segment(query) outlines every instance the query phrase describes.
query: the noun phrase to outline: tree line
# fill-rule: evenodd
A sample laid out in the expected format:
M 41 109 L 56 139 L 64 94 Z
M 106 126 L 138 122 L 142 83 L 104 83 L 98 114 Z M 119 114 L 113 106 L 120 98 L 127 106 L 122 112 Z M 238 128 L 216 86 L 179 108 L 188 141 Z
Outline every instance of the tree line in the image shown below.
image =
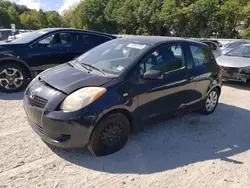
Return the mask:
M 187 37 L 197 37 L 201 38 L 206 37 L 233 38 L 250 38 L 250 0 L 86 0 L 82 1 L 76 6 L 64 12 L 62 16 L 55 12 L 47 12 L 31 10 L 24 6 L 16 5 L 17 4 L 0 0 L 0 21 L 0 26 L 5 26 L 13 22 L 29 29 L 35 29 L 47 27 L 69 27 L 94 30 L 116 34 L 160 35 L 166 36 Z M 3 7 L 1 4 L 6 4 Z
M 10 28 L 10 24 L 14 23 L 15 25 L 16 23 L 16 28 L 20 28 L 25 29 L 34 30 L 47 27 L 59 27 L 66 26 L 68 25 L 63 23 L 63 17 L 59 15 L 59 13 L 55 11 L 48 11 L 38 10 L 40 11 L 30 9 L 23 5 L 18 5 L 18 4 L 3 0 L 0 0 L 0 28 Z

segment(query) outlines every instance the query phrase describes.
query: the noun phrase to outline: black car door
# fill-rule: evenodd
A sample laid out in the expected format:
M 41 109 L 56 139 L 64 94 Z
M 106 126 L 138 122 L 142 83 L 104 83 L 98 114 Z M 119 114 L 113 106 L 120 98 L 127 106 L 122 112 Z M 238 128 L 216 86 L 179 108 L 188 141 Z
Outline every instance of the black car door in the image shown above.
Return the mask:
M 210 86 L 213 85 L 214 76 L 213 73 L 216 72 L 217 68 L 218 68 L 213 55 L 211 51 L 204 46 L 199 45 L 195 44 L 189 44 L 188 56 L 189 56 L 188 60 L 191 65 L 190 70 L 189 68 L 190 73 L 193 77 L 195 82 L 195 89 L 194 96 L 196 100 L 192 102 L 198 102 L 198 101 L 203 99 L 206 95 Z
M 28 60 L 31 67 L 35 70 L 40 71 L 66 62 L 71 60 L 73 57 L 70 51 L 72 47 L 72 37 L 70 32 L 54 32 L 56 33 L 51 33 L 33 44 L 31 47 Z
M 142 78 L 139 81 L 138 87 L 139 91 L 138 101 L 138 107 L 137 112 L 145 119 L 159 115 L 166 114 L 171 114 L 179 110 L 184 108 L 189 103 L 194 100 L 192 95 L 194 91 L 194 83 L 191 76 L 187 70 L 184 46 L 181 44 L 176 43 L 170 45 L 162 46 L 153 51 L 149 56 L 140 63 L 140 74 L 142 75 L 146 72 L 150 70 L 159 70 L 163 73 L 163 78 L 159 80 L 146 80 Z

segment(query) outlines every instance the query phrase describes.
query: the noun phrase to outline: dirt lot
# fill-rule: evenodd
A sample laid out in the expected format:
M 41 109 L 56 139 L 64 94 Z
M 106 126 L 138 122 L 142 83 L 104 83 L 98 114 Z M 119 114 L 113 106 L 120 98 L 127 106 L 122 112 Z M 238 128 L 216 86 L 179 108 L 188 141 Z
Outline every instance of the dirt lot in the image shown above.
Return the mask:
M 124 149 L 113 155 L 100 158 L 92 157 L 86 150 L 65 150 L 48 147 L 30 128 L 25 118 L 25 114 L 22 108 L 22 93 L 10 94 L 0 94 L 0 187 L 47 187 L 51 188 L 78 187 L 105 187 L 109 188 L 118 187 L 166 187 L 171 188 L 175 187 L 196 188 L 208 187 L 215 188 L 250 188 L 250 84 L 243 86 L 239 84 L 227 84 L 223 90 L 218 108 L 214 114 L 209 116 L 203 116 L 199 114 L 192 114 L 172 119 L 151 127 L 144 131 L 131 135 L 128 143 Z

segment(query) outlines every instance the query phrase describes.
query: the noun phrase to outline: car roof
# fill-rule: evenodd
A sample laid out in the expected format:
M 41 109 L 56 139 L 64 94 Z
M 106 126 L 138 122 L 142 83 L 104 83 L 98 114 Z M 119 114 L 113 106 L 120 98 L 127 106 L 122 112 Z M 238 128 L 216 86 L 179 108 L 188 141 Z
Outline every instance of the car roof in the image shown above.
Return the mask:
M 155 36 L 123 36 L 120 38 L 121 40 L 132 41 L 142 43 L 148 44 L 151 45 L 155 45 L 167 42 L 186 42 L 195 43 L 201 45 L 205 45 L 205 44 L 198 41 L 187 39 L 180 38 L 176 37 L 171 37 Z
M 116 38 L 116 36 L 106 33 L 96 31 L 90 30 L 75 29 L 73 28 L 46 28 L 38 30 L 39 31 L 49 32 L 60 31 L 66 31 L 64 32 L 69 31 L 77 31 L 81 32 L 83 31 L 87 32 L 91 34 L 95 34 L 104 35 L 109 37 Z

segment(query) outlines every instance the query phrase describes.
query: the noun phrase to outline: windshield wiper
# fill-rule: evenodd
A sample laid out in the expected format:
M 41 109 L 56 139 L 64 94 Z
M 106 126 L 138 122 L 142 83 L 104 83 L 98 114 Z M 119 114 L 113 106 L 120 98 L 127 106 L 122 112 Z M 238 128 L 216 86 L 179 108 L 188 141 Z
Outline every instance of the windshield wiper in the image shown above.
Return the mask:
M 75 67 L 74 66 L 70 60 L 69 62 L 65 63 L 71 66 L 71 67 Z
M 96 70 L 100 72 L 104 75 L 106 75 L 103 71 L 92 65 L 84 63 L 80 63 L 83 67 L 87 69 L 85 66 L 86 66 L 95 70 Z M 90 71 L 92 70 L 90 69 L 89 69 Z

